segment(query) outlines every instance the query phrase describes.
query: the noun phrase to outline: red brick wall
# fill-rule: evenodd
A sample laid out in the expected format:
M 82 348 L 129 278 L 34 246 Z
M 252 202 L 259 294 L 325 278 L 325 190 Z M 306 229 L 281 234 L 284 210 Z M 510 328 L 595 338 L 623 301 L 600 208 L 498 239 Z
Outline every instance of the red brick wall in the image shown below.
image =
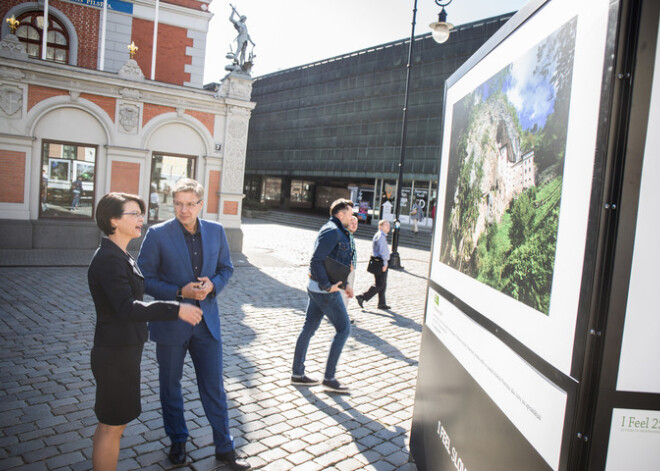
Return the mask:
M 207 192 L 207 212 L 210 213 L 217 214 L 219 207 L 218 195 L 217 194 L 220 190 L 220 180 L 221 172 L 212 170 L 209 173 L 209 180 Z
M 111 179 L 110 192 L 123 192 L 131 194 L 139 194 L 139 180 L 140 164 L 127 162 L 113 161 L 111 165 Z
M 146 102 L 143 107 L 143 121 L 142 125 L 145 126 L 148 121 L 157 116 L 166 113 L 170 112 L 174 112 L 177 110 L 173 107 L 151 104 Z
M 188 38 L 186 29 L 159 23 L 158 30 L 158 51 L 156 59 L 156 69 L 155 80 L 175 84 L 181 85 L 190 80 L 190 73 L 185 73 L 184 66 L 192 63 L 192 57 L 186 55 L 186 47 L 193 47 L 193 38 Z M 139 49 L 135 58 L 146 78 L 151 78 L 151 66 L 153 35 L 153 22 L 133 17 L 132 26 L 132 40 Z
M 26 154 L 23 152 L 19 152 L 0 149 L 0 167 L 3 171 L 0 171 L 0 202 L 7 203 L 24 203 L 25 167 Z
M 28 112 L 35 105 L 41 101 L 51 97 L 63 95 L 67 95 L 70 93 L 66 90 L 53 88 L 30 84 L 28 87 Z
M 115 113 L 116 99 L 114 98 L 104 96 L 85 93 L 81 93 L 80 97 L 91 101 L 103 109 L 109 115 L 110 119 L 114 122 L 115 117 Z
M 186 110 L 185 113 L 195 118 L 201 122 L 209 131 L 212 136 L 214 133 L 214 128 L 215 116 L 214 114 L 191 110 Z
M 78 38 L 77 65 L 81 67 L 95 69 L 97 65 L 99 29 L 101 10 L 80 5 L 64 2 L 60 0 L 50 0 L 49 5 L 55 8 L 64 14 L 71 22 L 74 26 Z M 0 18 L 3 18 L 8 10 L 21 3 L 25 3 L 25 0 L 2 0 L 0 3 Z
M 238 213 L 238 202 L 232 201 L 225 201 L 224 204 L 223 213 L 229 215 L 237 215 Z
M 194 9 L 199 10 L 201 10 L 201 6 L 203 3 L 197 0 L 160 0 L 164 3 L 167 3 L 177 5 Z

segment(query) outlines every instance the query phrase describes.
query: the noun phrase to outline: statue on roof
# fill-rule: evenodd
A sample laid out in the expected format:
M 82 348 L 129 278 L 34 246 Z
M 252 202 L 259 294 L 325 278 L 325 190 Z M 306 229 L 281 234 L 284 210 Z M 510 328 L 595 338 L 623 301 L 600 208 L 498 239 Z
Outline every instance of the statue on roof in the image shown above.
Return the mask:
M 230 52 L 227 53 L 226 58 L 232 60 L 232 64 L 226 66 L 225 69 L 231 71 L 240 71 L 249 74 L 253 65 L 253 60 L 255 56 L 253 53 L 255 44 L 249 35 L 246 24 L 247 17 L 239 14 L 234 6 L 230 4 L 232 11 L 229 19 L 233 24 L 238 33 L 236 40 L 236 49 L 233 51 L 230 44 Z M 246 55 L 248 47 L 248 42 L 252 45 L 246 61 Z

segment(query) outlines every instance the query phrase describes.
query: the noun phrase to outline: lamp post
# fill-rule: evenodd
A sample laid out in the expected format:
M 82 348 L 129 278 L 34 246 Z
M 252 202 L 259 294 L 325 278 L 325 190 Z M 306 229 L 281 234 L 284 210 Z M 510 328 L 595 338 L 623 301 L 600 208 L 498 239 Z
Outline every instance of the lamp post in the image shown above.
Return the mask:
M 389 263 L 389 267 L 395 269 L 402 269 L 398 247 L 400 231 L 400 201 L 403 179 L 403 167 L 405 159 L 408 105 L 411 73 L 413 57 L 413 49 L 416 20 L 417 6 L 417 0 L 414 0 L 411 33 L 408 54 L 402 123 L 402 130 L 400 152 L 400 157 L 398 167 L 398 176 L 396 189 L 395 206 L 395 217 L 392 238 L 392 250 Z M 441 43 L 445 42 L 448 38 L 453 25 L 446 22 L 447 14 L 444 8 L 453 0 L 442 2 L 435 0 L 435 4 L 442 7 L 438 21 L 429 25 L 433 30 L 433 37 L 436 42 Z

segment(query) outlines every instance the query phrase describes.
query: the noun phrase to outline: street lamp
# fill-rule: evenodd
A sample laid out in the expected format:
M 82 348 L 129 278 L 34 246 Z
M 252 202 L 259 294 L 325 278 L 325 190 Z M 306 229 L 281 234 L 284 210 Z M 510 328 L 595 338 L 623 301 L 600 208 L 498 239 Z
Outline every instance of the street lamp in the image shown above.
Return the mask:
M 449 0 L 443 3 L 437 0 L 435 0 L 435 3 L 442 8 L 439 14 L 437 22 L 432 22 L 429 26 L 432 30 L 432 36 L 435 41 L 440 44 L 445 42 L 448 40 L 450 33 L 453 28 L 452 24 L 447 22 L 447 15 L 446 11 L 444 7 L 450 4 L 454 0 Z
M 392 251 L 389 263 L 389 267 L 395 269 L 402 269 L 398 247 L 400 228 L 400 201 L 403 178 L 403 168 L 405 157 L 408 103 L 411 71 L 412 67 L 414 38 L 417 8 L 417 0 L 414 0 L 411 35 L 409 47 L 404 97 L 403 118 L 400 152 L 400 158 L 398 168 L 398 174 L 395 204 L 395 218 L 392 236 Z M 433 36 L 436 42 L 442 43 L 447 40 L 453 25 L 446 23 L 447 14 L 444 9 L 452 0 L 442 2 L 435 0 L 436 4 L 442 7 L 439 17 L 439 21 L 430 25 L 433 29 L 433 25 L 439 25 L 441 32 L 436 39 L 436 31 L 434 29 Z

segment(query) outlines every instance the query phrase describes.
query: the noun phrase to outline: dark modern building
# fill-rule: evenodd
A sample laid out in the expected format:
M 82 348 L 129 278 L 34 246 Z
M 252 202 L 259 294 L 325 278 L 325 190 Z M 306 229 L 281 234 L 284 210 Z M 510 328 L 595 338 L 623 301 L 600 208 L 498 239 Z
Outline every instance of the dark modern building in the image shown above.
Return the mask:
M 404 98 L 409 39 L 385 44 L 259 77 L 253 83 L 252 100 L 258 103 L 250 118 L 246 161 L 245 192 L 247 197 L 276 207 L 324 210 L 338 197 L 349 197 L 362 205 L 363 211 L 368 207 L 369 218 L 387 217 L 392 205 L 383 204 L 388 200 L 394 204 L 400 157 Z M 410 210 L 416 200 L 432 214 L 436 196 L 442 135 L 442 116 L 445 79 L 455 71 L 513 15 L 508 14 L 456 27 L 446 43 L 438 45 L 428 33 L 415 38 L 410 86 L 401 206 L 401 223 L 408 223 Z M 432 220 L 427 217 L 424 223 L 431 226 Z

